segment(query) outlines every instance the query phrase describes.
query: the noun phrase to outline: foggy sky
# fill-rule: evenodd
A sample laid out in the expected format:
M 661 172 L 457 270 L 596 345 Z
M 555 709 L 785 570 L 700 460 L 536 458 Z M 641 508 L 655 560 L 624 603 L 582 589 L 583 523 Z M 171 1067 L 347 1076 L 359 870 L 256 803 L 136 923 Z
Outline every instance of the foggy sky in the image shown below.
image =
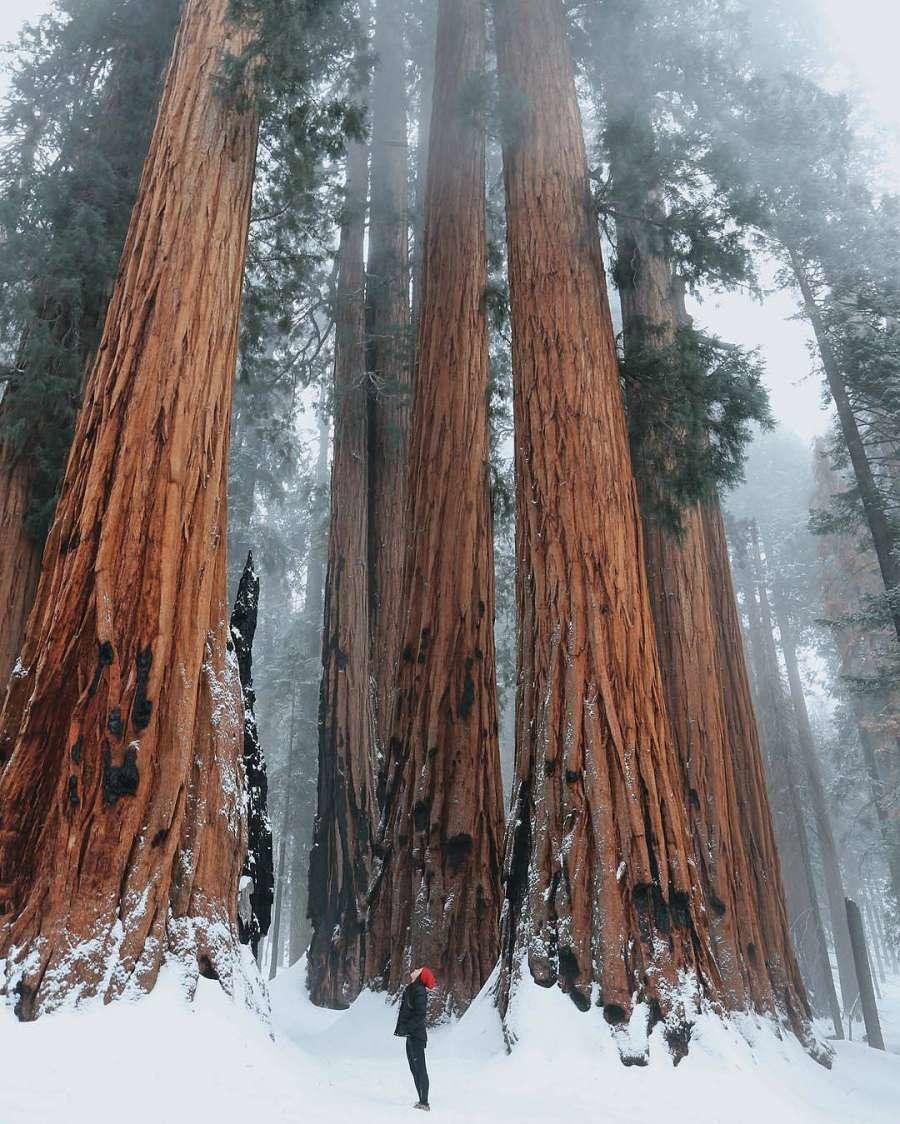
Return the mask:
M 765 362 L 773 412 L 778 421 L 808 442 L 826 427 L 829 414 L 821 408 L 821 380 L 811 375 L 812 363 L 807 348 L 806 325 L 792 318 L 797 310 L 795 297 L 779 291 L 760 304 L 740 293 L 712 294 L 690 308 L 698 323 L 729 341 L 749 347 L 759 347 Z M 900 79 L 897 61 L 897 43 L 900 36 L 900 13 L 896 0 L 793 0 L 821 15 L 823 39 L 833 57 L 834 85 L 853 89 L 868 108 L 875 128 L 884 132 L 887 166 L 885 170 L 886 187 L 900 191 Z M 0 44 L 12 39 L 23 22 L 37 17 L 51 8 L 51 0 L 0 0 Z

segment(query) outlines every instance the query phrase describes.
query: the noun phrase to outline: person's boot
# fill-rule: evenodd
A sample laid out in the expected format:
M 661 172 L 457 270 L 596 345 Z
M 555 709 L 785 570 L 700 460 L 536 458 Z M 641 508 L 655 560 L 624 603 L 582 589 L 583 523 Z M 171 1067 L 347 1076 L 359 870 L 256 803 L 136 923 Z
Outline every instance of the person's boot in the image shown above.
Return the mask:
M 430 1104 L 422 1102 L 418 1102 L 413 1106 L 417 1109 L 424 1111 L 430 1111 Z

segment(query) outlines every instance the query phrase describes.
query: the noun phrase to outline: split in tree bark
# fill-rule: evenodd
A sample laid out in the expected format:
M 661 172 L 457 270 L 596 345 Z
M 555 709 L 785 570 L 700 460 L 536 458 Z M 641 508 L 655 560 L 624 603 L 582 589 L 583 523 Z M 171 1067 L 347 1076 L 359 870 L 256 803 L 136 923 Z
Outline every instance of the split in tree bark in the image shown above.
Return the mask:
M 228 0 L 187 0 L 100 350 L 88 383 L 22 655 L 24 674 L 13 679 L 0 720 L 0 752 L 7 765 L 0 781 L 0 901 L 4 915 L 0 952 L 6 959 L 6 988 L 18 995 L 17 1012 L 25 1020 L 73 999 L 101 996 L 106 999 L 152 987 L 164 956 L 181 959 L 189 987 L 200 973 L 218 978 L 230 990 L 237 982 L 237 886 L 246 841 L 240 774 L 240 700 L 236 669 L 228 657 L 225 594 L 225 480 L 230 407 L 256 139 L 254 114 L 227 106 L 214 89 L 223 52 L 241 51 L 248 33 L 227 21 Z
M 489 370 L 487 324 L 482 298 L 486 283 L 485 128 L 466 108 L 465 93 L 484 71 L 485 17 L 481 0 L 440 0 L 438 17 L 434 111 L 431 127 L 424 249 L 424 282 L 418 340 L 416 386 L 411 429 L 407 519 L 408 539 L 403 583 L 407 604 L 390 744 L 378 870 L 371 894 L 370 977 L 393 992 L 405 985 L 410 967 L 427 962 L 435 969 L 442 1009 L 460 1014 L 476 995 L 496 964 L 503 820 L 495 678 L 493 549 L 488 475 L 489 443 L 487 406 Z
M 247 855 L 240 881 L 238 923 L 241 942 L 250 945 L 254 956 L 258 955 L 260 939 L 267 934 L 271 923 L 274 886 L 272 831 L 268 815 L 268 783 L 265 759 L 260 744 L 255 712 L 256 697 L 252 677 L 252 647 L 257 624 L 260 582 L 253 565 L 252 553 L 248 553 L 230 623 L 230 635 L 238 666 L 244 716 L 243 763 L 247 813 Z

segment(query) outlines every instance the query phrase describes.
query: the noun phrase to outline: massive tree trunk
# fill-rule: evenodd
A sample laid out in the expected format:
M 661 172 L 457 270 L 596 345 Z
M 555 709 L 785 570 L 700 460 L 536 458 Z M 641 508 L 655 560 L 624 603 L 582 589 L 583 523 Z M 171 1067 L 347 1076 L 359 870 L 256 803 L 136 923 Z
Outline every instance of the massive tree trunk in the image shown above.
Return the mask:
M 345 209 L 341 225 L 337 295 L 334 379 L 334 426 L 328 566 L 326 578 L 319 727 L 318 803 L 310 861 L 308 910 L 313 929 L 308 958 L 308 986 L 314 1004 L 342 1009 L 355 999 L 364 984 L 365 948 L 365 900 L 370 876 L 374 825 L 373 728 L 369 682 L 370 629 L 368 579 L 368 408 L 365 343 L 364 254 L 369 155 L 365 143 L 353 142 L 348 151 Z M 363 5 L 361 27 L 367 28 L 367 5 Z
M 685 1050 L 689 1011 L 672 1009 L 683 971 L 694 979 L 697 992 L 718 998 L 723 990 L 711 948 L 658 666 L 640 528 L 599 239 L 591 208 L 585 151 L 562 7 L 558 0 L 495 0 L 498 64 L 506 102 L 504 154 L 513 339 L 517 506 L 517 589 L 520 629 L 514 805 L 508 842 L 499 1008 L 505 1015 L 524 956 L 536 982 L 560 985 L 581 1009 L 588 1010 L 594 983 L 607 1021 L 615 1026 L 628 1020 L 635 998 L 667 1021 L 667 1034 L 676 1056 Z
M 798 744 L 803 762 L 816 827 L 837 962 L 844 1012 L 852 1011 L 859 996 L 847 919 L 843 878 L 824 788 L 819 761 L 808 714 L 799 668 L 791 620 L 783 598 L 775 592 L 774 606 L 787 673 L 790 693 L 796 723 Z
M 659 499 L 661 484 L 655 475 L 661 457 L 635 446 L 633 454 L 642 506 L 648 581 L 670 723 L 681 766 L 682 784 L 717 962 L 723 981 L 725 1002 L 735 1010 L 751 1005 L 784 1016 L 802 1037 L 809 1036 L 809 1016 L 798 977 L 788 984 L 791 955 L 783 920 L 780 879 L 754 880 L 754 860 L 762 845 L 755 834 L 770 832 L 765 796 L 751 789 L 763 783 L 759 747 L 751 732 L 737 729 L 729 721 L 727 692 L 732 688 L 722 664 L 740 658 L 740 635 L 734 637 L 739 652 L 725 652 L 716 621 L 724 591 L 714 589 L 713 581 L 730 584 L 730 573 L 720 558 L 710 559 L 706 523 L 717 516 L 717 504 L 710 500 L 705 519 L 703 505 L 695 504 L 682 511 L 680 535 L 663 524 Z M 632 153 L 612 147 L 612 171 L 628 214 L 617 216 L 617 273 L 622 305 L 626 360 L 633 353 L 645 369 L 648 354 L 659 354 L 659 378 L 666 379 L 679 329 L 689 326 L 666 253 L 663 232 L 664 212 L 653 189 L 641 196 L 627 165 Z M 645 382 L 625 379 L 629 411 L 658 410 L 656 389 Z M 763 914 L 775 939 L 770 969 Z M 657 426 L 635 429 L 653 442 Z M 661 417 L 656 422 L 671 441 L 671 426 Z M 751 709 L 742 717 L 756 727 Z
M 26 520 L 28 515 L 31 471 L 26 456 L 16 453 L 8 442 L 0 441 L 0 706 L 3 700 L 9 678 L 19 654 L 27 620 L 34 598 L 40 573 L 40 548 L 26 532 Z
M 485 137 L 483 126 L 466 108 L 465 93 L 484 70 L 485 18 L 481 0 L 441 0 L 438 19 L 435 93 L 428 172 L 423 291 L 410 447 L 407 551 L 404 572 L 406 613 L 389 750 L 384 826 L 380 842 L 380 876 L 373 888 L 370 975 L 392 991 L 404 985 L 410 966 L 428 962 L 436 971 L 443 1009 L 460 1013 L 478 992 L 497 961 L 503 819 L 495 679 L 493 550 L 488 472 L 488 335 L 482 296 L 486 282 Z
M 390 721 L 404 599 L 402 593 L 407 445 L 411 381 L 409 275 L 409 222 L 406 90 L 406 53 L 404 43 L 404 4 L 398 0 L 381 0 L 376 13 L 375 50 L 378 61 L 373 83 L 372 117 L 371 207 L 366 292 L 369 315 L 370 420 L 369 539 L 370 603 L 377 753 L 383 762 Z
M 721 505 L 716 500 L 702 506 L 704 533 L 712 596 L 712 614 L 716 624 L 718 663 L 742 827 L 749 860 L 749 875 L 755 889 L 762 943 L 745 946 L 750 962 L 764 964 L 773 988 L 778 1009 L 796 1027 L 800 1027 L 808 1038 L 810 1009 L 791 938 L 782 873 L 767 786 L 759 728 L 753 703 Z
M 243 705 L 244 721 L 242 760 L 246 795 L 247 837 L 247 853 L 242 872 L 239 899 L 239 934 L 242 942 L 251 946 L 254 957 L 258 954 L 260 940 L 268 933 L 272 916 L 275 874 L 273 863 L 272 831 L 268 814 L 268 782 L 266 765 L 260 742 L 255 710 L 256 698 L 252 675 L 252 647 L 257 625 L 260 583 L 253 564 L 252 554 L 248 552 L 230 622 L 230 637 L 237 660 Z
M 789 250 L 791 266 L 801 294 L 806 315 L 811 324 L 848 455 L 885 589 L 890 594 L 895 594 L 900 588 L 900 537 L 885 508 L 852 407 L 837 359 L 833 351 L 816 301 L 814 292 L 802 261 L 796 253 Z M 900 639 L 900 612 L 894 612 L 891 617 L 898 639 Z
M 0 901 L 5 916 L 0 945 L 20 1018 L 30 1018 L 72 997 L 112 997 L 152 986 L 165 955 L 183 959 L 187 978 L 212 974 L 230 988 L 236 982 L 237 890 L 245 843 L 240 772 L 241 708 L 236 670 L 226 654 L 225 553 L 225 480 L 230 409 L 257 127 L 252 111 L 228 107 L 215 90 L 223 51 L 240 51 L 248 34 L 227 21 L 227 0 L 187 0 L 97 362 L 90 375 L 22 654 L 23 674 L 13 679 L 0 720 L 0 752 L 7 763 L 0 782 Z
M 736 554 L 741 564 L 742 590 L 749 621 L 749 637 L 756 682 L 756 709 L 760 719 L 766 762 L 766 777 L 784 880 L 793 940 L 815 1010 L 819 1015 L 831 1016 L 837 1037 L 843 1036 L 840 1006 L 834 985 L 813 870 L 811 848 L 805 820 L 795 757 L 794 739 L 780 676 L 763 576 L 752 544 L 753 557 L 749 557 L 747 544 L 743 543 Z

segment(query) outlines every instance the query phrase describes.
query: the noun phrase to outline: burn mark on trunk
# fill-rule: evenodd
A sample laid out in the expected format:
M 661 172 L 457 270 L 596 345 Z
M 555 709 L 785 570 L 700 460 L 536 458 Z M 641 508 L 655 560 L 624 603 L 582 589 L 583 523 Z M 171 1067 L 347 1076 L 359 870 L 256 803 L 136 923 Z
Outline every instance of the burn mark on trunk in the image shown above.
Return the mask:
M 131 714 L 131 722 L 134 730 L 140 731 L 146 728 L 150 721 L 152 710 L 152 703 L 147 695 L 147 688 L 152 661 L 152 653 L 150 645 L 137 652 L 136 661 L 137 680 Z
M 102 783 L 104 803 L 109 806 L 114 805 L 121 797 L 135 795 L 139 781 L 139 772 L 137 768 L 137 748 L 132 745 L 126 749 L 122 765 L 116 766 L 112 764 L 111 749 L 107 745 L 103 751 L 103 768 Z
M 475 701 L 475 686 L 470 672 L 471 660 L 468 660 L 464 682 L 462 696 L 459 703 L 458 712 L 459 718 L 463 721 L 467 720 Z
M 451 872 L 456 873 L 467 861 L 471 854 L 473 847 L 473 840 L 471 835 L 467 833 L 459 833 L 447 839 L 446 848 L 446 856 Z
M 78 792 L 78 784 L 76 775 L 69 775 L 67 787 L 67 800 L 70 807 L 74 808 L 80 805 L 80 800 Z
M 110 733 L 121 740 L 124 733 L 124 725 L 120 708 L 116 707 L 110 711 L 107 724 Z

